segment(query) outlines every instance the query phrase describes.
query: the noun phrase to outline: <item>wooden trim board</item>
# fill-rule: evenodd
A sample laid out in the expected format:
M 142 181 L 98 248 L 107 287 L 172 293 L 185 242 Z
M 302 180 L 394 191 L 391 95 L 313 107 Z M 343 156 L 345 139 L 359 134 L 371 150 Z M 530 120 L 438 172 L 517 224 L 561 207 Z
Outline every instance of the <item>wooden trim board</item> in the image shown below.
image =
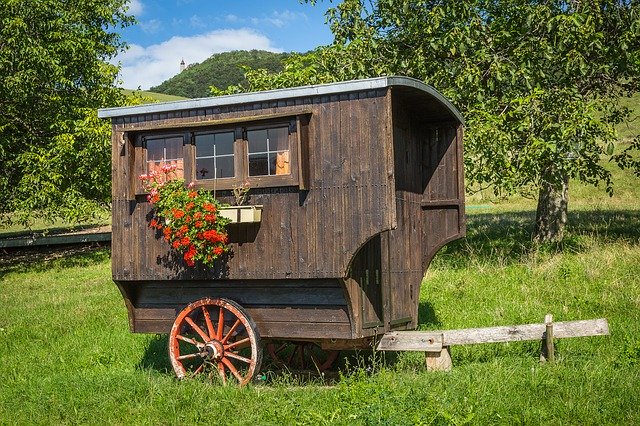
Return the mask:
M 436 331 L 396 331 L 385 333 L 378 344 L 376 349 L 386 351 L 409 351 L 440 352 L 443 347 L 457 345 L 519 341 L 536 340 L 543 340 L 547 325 L 544 323 L 534 324 L 477 328 Z M 559 338 L 584 337 L 602 335 L 609 335 L 609 329 L 607 319 L 600 319 L 571 321 L 561 322 L 553 322 L 553 338 Z M 440 345 L 433 343 L 441 341 Z

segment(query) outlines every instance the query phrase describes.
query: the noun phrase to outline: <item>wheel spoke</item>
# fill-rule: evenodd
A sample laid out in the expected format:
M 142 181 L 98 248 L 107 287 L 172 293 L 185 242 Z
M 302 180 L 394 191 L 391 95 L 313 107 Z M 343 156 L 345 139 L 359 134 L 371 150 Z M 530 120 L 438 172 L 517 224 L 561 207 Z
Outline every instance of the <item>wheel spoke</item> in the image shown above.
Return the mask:
M 282 368 L 297 370 L 315 369 L 320 373 L 330 368 L 338 357 L 339 351 L 331 350 L 327 351 L 323 350 L 320 346 L 312 342 L 278 342 L 268 343 L 267 348 L 272 360 L 276 365 Z
M 224 384 L 226 385 L 226 376 L 225 365 L 222 363 L 224 362 L 218 362 L 218 370 Z
M 203 371 L 206 364 L 204 361 L 200 365 L 193 373 L 193 375 L 195 375 L 199 374 Z
M 202 309 L 205 320 L 206 325 L 209 338 L 206 340 L 208 341 L 214 338 L 215 333 L 208 309 L 207 310 L 206 306 L 202 306 Z
M 224 346 L 224 349 L 227 350 L 234 348 L 240 345 L 245 343 L 250 342 L 250 337 L 246 337 L 246 338 L 240 340 Z
M 219 311 L 218 326 L 216 338 L 218 341 L 222 340 L 224 328 L 224 308 L 220 307 Z
M 235 323 L 233 325 L 228 332 L 221 341 L 222 344 L 225 344 L 231 335 L 241 323 L 240 319 L 237 319 Z
M 238 360 L 247 364 L 251 364 L 252 362 L 252 360 L 248 358 L 241 356 L 233 352 L 225 352 L 225 356 Z
M 273 353 L 277 355 L 278 354 L 282 351 L 287 348 L 288 345 L 285 343 L 281 344 L 278 348 L 273 351 Z
M 244 380 L 244 379 L 240 374 L 232 363 L 226 358 L 222 358 L 222 362 L 231 372 L 237 379 L 241 384 Z
M 177 335 L 176 338 L 183 341 L 191 344 L 199 348 L 200 349 L 204 347 L 204 343 L 196 341 L 197 340 L 193 339 L 181 335 Z
M 206 342 L 210 340 L 208 336 L 204 332 L 189 316 L 185 317 L 185 320 L 200 336 Z
M 193 354 L 189 354 L 178 356 L 177 359 L 179 360 L 192 359 L 200 357 L 200 353 L 191 353 Z

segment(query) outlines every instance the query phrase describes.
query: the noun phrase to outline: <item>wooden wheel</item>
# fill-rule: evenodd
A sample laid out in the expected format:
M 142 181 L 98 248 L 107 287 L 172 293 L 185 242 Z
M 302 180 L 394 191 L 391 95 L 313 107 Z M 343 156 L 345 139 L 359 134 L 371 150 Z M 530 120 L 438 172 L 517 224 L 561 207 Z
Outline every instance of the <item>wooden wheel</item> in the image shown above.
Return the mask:
M 324 350 L 317 344 L 310 342 L 285 341 L 286 342 L 276 342 L 267 344 L 267 350 L 272 361 L 279 367 L 294 370 L 311 370 L 319 372 L 323 372 L 331 368 L 338 356 L 340 351 L 336 350 Z
M 225 384 L 229 381 L 236 382 L 242 386 L 249 382 L 259 370 L 262 358 L 262 349 L 258 332 L 253 321 L 240 305 L 230 300 L 205 298 L 189 304 L 177 317 L 170 332 L 169 345 L 169 357 L 178 379 L 216 370 Z

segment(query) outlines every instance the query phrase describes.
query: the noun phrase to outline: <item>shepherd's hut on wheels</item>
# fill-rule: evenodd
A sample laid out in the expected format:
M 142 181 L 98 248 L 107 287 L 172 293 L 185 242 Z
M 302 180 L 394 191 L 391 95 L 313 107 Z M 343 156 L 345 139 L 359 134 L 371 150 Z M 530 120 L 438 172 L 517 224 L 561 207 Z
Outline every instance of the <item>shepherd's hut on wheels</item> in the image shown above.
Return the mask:
M 454 106 L 432 87 L 407 77 L 384 77 L 340 83 L 100 110 L 99 117 L 111 119 L 113 150 L 112 274 L 125 302 L 132 332 L 169 334 L 169 356 L 178 378 L 212 369 L 225 381 L 249 382 L 259 370 L 264 346 L 276 361 L 286 363 L 308 356 L 316 368 L 326 368 L 340 349 L 364 348 L 388 331 L 413 329 L 417 326 L 420 285 L 432 257 L 444 244 L 465 235 L 463 169 L 463 119 Z M 217 209 L 216 214 L 232 218 L 225 231 L 226 252 L 209 266 L 176 255 L 162 232 L 149 226 L 155 206 L 138 176 L 153 174 L 163 168 L 190 183 L 193 191 L 205 189 L 223 203 L 234 204 L 234 188 L 249 188 L 246 205 Z

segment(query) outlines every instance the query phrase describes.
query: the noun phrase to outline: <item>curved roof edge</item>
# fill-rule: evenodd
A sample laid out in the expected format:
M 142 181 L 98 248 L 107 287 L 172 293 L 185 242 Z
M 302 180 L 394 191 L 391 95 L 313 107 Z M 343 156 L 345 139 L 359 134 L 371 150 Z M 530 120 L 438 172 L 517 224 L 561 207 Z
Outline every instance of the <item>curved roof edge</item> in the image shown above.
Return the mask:
M 427 93 L 436 99 L 444 106 L 464 125 L 464 120 L 461 114 L 453 104 L 434 88 L 414 78 L 399 76 L 389 76 L 324 84 L 229 95 L 214 97 L 210 97 L 123 107 L 98 109 L 98 118 L 111 118 L 143 114 L 149 114 L 166 112 L 224 106 L 257 102 L 264 102 L 291 98 L 334 94 L 399 86 L 412 88 Z

